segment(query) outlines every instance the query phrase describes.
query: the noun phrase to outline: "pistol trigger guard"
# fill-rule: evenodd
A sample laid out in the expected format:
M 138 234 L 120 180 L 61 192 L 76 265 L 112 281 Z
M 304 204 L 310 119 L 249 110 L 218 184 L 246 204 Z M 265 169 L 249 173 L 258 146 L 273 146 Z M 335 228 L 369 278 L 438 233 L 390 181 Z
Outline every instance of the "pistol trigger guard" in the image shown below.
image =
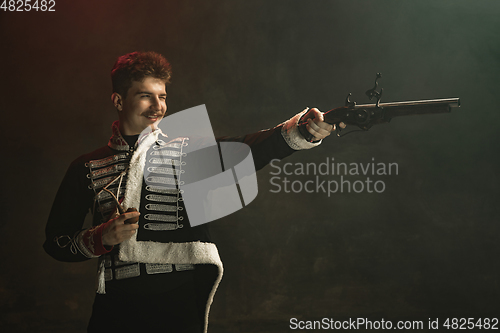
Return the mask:
M 339 124 L 341 123 L 339 122 L 340 123 L 336 123 L 335 126 L 335 130 L 337 137 L 341 137 L 340 133 L 342 130 L 342 129 Z

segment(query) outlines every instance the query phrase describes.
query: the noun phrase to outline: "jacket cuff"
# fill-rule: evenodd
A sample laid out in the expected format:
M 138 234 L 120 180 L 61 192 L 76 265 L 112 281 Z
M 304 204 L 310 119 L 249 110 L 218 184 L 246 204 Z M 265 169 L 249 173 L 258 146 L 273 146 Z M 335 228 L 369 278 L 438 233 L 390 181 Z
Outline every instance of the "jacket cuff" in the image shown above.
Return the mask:
M 114 247 L 105 247 L 102 241 L 102 235 L 105 225 L 106 224 L 102 224 L 86 230 L 81 231 L 77 236 L 76 243 L 80 252 L 84 255 L 89 258 L 95 258 L 107 253 L 111 251 Z
M 283 126 L 281 130 L 281 134 L 287 143 L 292 149 L 297 150 L 309 149 L 318 146 L 322 140 L 317 141 L 313 142 L 308 142 L 300 133 L 297 125 L 302 116 L 310 109 L 307 108 L 287 121 L 283 123 Z

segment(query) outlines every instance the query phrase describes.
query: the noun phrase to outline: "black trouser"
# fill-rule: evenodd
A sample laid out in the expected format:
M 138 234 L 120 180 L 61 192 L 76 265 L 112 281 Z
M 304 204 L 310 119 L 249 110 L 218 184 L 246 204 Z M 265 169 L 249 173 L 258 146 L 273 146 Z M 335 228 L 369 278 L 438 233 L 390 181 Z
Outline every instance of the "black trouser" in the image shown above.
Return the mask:
M 203 326 L 197 308 L 195 291 L 192 283 L 186 283 L 173 290 L 165 293 L 152 295 L 123 295 L 97 294 L 94 302 L 92 314 L 88 327 L 88 333 L 111 332 L 132 332 L 136 333 L 145 332 L 203 333 Z

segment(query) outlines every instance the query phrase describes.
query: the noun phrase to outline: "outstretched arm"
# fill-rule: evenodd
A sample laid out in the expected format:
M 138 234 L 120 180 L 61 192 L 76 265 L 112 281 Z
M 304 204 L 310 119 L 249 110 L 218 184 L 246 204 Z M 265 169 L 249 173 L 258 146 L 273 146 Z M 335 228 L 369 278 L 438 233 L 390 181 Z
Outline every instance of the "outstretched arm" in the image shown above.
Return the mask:
M 323 116 L 322 112 L 315 108 L 311 109 L 307 108 L 295 116 L 279 125 L 271 129 L 264 130 L 254 133 L 239 137 L 226 137 L 218 138 L 218 142 L 231 141 L 242 142 L 250 146 L 255 164 L 255 169 L 259 170 L 269 163 L 273 159 L 283 159 L 298 150 L 310 149 L 320 144 L 322 139 L 330 135 L 331 131 L 335 129 L 335 127 L 323 121 Z M 300 120 L 308 120 L 307 130 L 315 137 L 315 142 L 308 142 L 300 133 L 297 125 Z

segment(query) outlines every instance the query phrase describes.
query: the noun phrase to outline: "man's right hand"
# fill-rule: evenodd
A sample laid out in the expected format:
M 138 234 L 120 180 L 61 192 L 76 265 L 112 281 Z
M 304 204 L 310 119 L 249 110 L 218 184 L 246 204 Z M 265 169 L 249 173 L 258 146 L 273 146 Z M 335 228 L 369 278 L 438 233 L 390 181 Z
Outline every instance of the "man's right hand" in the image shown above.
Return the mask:
M 140 212 L 127 212 L 122 214 L 115 218 L 110 220 L 105 224 L 102 236 L 103 245 L 109 246 L 113 246 L 119 244 L 124 241 L 131 238 L 136 232 L 139 227 L 138 223 L 126 224 L 124 222 L 129 219 L 140 216 Z

